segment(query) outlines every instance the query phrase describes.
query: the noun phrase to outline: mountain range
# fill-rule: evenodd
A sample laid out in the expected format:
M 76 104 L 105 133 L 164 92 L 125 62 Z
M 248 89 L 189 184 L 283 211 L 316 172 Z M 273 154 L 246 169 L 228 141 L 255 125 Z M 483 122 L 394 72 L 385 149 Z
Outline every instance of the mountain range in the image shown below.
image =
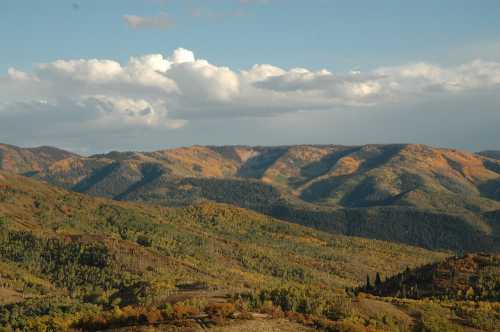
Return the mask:
M 22 148 L 0 144 L 0 331 L 252 331 L 263 330 L 290 331 L 495 331 L 500 319 L 498 267 L 500 205 L 498 190 L 500 162 L 490 152 L 478 154 L 419 145 L 313 146 L 248 147 L 242 146 L 214 147 L 197 146 L 152 152 L 113 152 L 101 155 L 81 156 L 52 147 Z M 492 252 L 460 254 L 464 251 Z
M 332 145 L 309 145 L 262 147 L 234 146 L 196 146 L 149 152 L 113 152 L 98 155 L 82 156 L 51 147 L 26 149 L 0 144 L 0 169 L 35 178 L 72 191 L 120 200 L 144 202 L 170 206 L 186 206 L 208 200 L 247 208 L 278 218 L 333 233 L 393 241 L 435 249 L 466 251 L 497 251 L 500 247 L 500 162 L 493 151 L 477 153 L 412 144 L 385 145 L 344 146 Z

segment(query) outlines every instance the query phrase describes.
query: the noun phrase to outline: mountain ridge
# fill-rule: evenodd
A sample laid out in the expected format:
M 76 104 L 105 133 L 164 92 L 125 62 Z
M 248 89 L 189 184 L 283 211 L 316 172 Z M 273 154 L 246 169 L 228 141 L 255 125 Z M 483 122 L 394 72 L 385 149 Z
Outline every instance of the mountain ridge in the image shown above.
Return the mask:
M 498 215 L 500 208 L 500 161 L 482 155 L 454 149 L 436 148 L 419 144 L 371 144 L 359 146 L 325 145 L 289 145 L 272 147 L 258 146 L 195 146 L 146 152 L 113 152 L 85 157 L 74 155 L 56 160 L 45 167 L 34 169 L 28 175 L 65 188 L 96 196 L 174 206 L 185 206 L 206 200 L 232 204 L 267 214 L 282 219 L 332 232 L 396 241 L 433 249 L 472 250 L 498 250 L 500 246 L 500 231 Z M 445 229 L 450 238 L 444 241 L 439 233 Z M 428 234 L 429 241 L 419 230 L 419 226 Z

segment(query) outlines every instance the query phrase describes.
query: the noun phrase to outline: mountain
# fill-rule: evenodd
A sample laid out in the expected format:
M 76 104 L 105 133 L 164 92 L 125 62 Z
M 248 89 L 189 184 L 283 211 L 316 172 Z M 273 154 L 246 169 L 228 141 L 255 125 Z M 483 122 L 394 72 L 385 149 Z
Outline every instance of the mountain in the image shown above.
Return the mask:
M 21 148 L 10 145 L 0 144 L 0 169 L 2 170 L 20 173 L 31 173 L 43 171 L 49 168 L 55 162 L 76 156 L 75 154 L 55 148 L 46 146 L 34 148 Z
M 8 172 L 0 172 L 0 326 L 25 331 L 61 330 L 73 325 L 93 330 L 113 315 L 121 317 L 120 323 L 128 326 L 134 322 L 147 322 L 169 303 L 182 303 L 190 299 L 201 306 L 204 301 L 228 301 L 226 295 L 268 288 L 298 289 L 296 296 L 305 296 L 303 291 L 321 293 L 326 299 L 340 288 L 353 287 L 361 283 L 365 275 L 380 272 L 391 276 L 408 266 L 412 267 L 442 259 L 448 254 L 387 242 L 329 234 L 314 229 L 288 223 L 254 212 L 228 205 L 207 202 L 183 208 L 168 208 L 92 197 L 72 192 Z M 179 305 L 167 313 L 169 317 L 186 317 L 178 311 L 188 309 Z M 308 301 L 318 298 L 308 294 Z
M 488 151 L 483 151 L 478 153 L 481 155 L 490 158 L 498 160 L 500 160 L 500 151 L 490 150 Z
M 500 161 L 483 155 L 450 149 L 435 148 L 423 145 L 370 145 L 360 146 L 308 145 L 268 147 L 226 146 L 221 147 L 197 146 L 151 152 L 115 152 L 87 157 L 73 156 L 56 161 L 41 169 L 32 169 L 30 175 L 61 187 L 88 194 L 122 200 L 145 202 L 173 206 L 185 206 L 207 200 L 231 204 L 250 209 L 281 219 L 320 229 L 327 232 L 400 242 L 432 249 L 467 251 L 496 251 L 500 249 Z
M 429 297 L 437 297 L 461 300 L 468 299 L 500 301 L 500 255 L 482 254 L 467 254 L 462 257 L 451 257 L 441 262 L 437 262 L 413 269 L 409 269 L 382 282 L 368 290 L 376 295 L 399 297 L 409 297 L 419 299 Z

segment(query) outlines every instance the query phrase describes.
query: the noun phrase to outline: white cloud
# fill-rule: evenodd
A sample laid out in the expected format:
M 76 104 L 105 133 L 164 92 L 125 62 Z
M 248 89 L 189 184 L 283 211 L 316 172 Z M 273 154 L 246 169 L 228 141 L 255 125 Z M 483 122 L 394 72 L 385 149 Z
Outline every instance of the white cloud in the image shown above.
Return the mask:
M 38 66 L 38 72 L 40 76 L 50 79 L 50 76 L 55 76 L 64 79 L 64 78 L 79 81 L 85 81 L 97 83 L 109 82 L 123 74 L 123 69 L 118 62 L 110 60 L 100 60 L 96 59 L 86 60 L 80 59 L 82 60 L 60 60 L 47 64 L 42 64 Z
M 138 28 L 147 28 L 166 29 L 171 27 L 175 25 L 175 22 L 171 19 L 165 14 L 162 14 L 158 16 L 146 16 L 128 15 L 124 15 L 123 18 L 124 21 L 129 27 L 137 29 Z
M 0 80 L 0 131 L 6 126 L 27 119 L 37 119 L 33 123 L 42 127 L 62 125 L 66 128 L 81 128 L 103 132 L 109 128 L 126 133 L 132 129 L 147 128 L 156 130 L 177 129 L 185 126 L 187 122 L 202 118 L 229 117 L 258 117 L 303 111 L 363 108 L 388 105 L 407 105 L 413 101 L 430 99 L 436 96 L 454 96 L 473 92 L 498 89 L 500 85 L 500 63 L 479 60 L 453 67 L 447 68 L 425 63 L 418 63 L 401 66 L 379 68 L 367 73 L 353 72 L 342 74 L 336 74 L 324 69 L 315 71 L 304 68 L 283 69 L 269 64 L 259 64 L 245 70 L 237 71 L 197 58 L 191 50 L 179 48 L 169 56 L 152 54 L 130 58 L 127 63 L 106 59 L 94 59 L 60 60 L 36 66 L 33 72 L 25 72 L 12 68 Z
M 26 81 L 35 79 L 35 78 L 24 72 L 17 70 L 13 68 L 9 68 L 7 74 L 10 79 L 17 81 Z
M 256 82 L 265 80 L 271 77 L 277 77 L 275 76 L 285 75 L 286 71 L 278 67 L 273 66 L 268 64 L 260 64 L 258 65 L 254 65 L 251 69 L 246 71 L 242 71 L 243 80 L 244 79 L 250 82 Z
M 233 97 L 238 95 L 239 89 L 239 79 L 238 75 L 226 67 L 218 67 L 209 63 L 205 60 L 195 60 L 193 61 L 184 61 L 175 63 L 169 71 L 168 76 L 172 78 L 177 84 L 180 90 L 182 101 L 203 103 L 208 102 L 229 102 Z
M 195 57 L 193 52 L 189 50 L 183 48 L 179 48 L 174 51 L 172 57 L 171 55 L 170 60 L 174 63 L 179 64 L 189 62 L 193 62 L 195 61 Z

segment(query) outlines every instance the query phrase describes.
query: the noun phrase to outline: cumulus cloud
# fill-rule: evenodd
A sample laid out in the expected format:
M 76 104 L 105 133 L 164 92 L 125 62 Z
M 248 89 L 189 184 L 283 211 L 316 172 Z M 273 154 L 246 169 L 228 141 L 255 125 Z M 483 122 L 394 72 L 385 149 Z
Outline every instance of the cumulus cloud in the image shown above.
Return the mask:
M 166 29 L 171 27 L 175 25 L 175 22 L 165 14 L 162 14 L 158 16 L 147 16 L 127 15 L 123 15 L 123 19 L 127 26 L 135 29 L 140 28 L 147 28 Z
M 250 68 L 239 71 L 198 58 L 192 51 L 180 48 L 168 56 L 153 54 L 131 57 L 126 64 L 110 59 L 62 59 L 38 65 L 30 73 L 11 68 L 4 76 L 0 76 L 0 131 L 19 122 L 30 121 L 42 127 L 65 128 L 80 131 L 91 130 L 104 132 L 111 128 L 116 132 L 128 133 L 132 130 L 173 130 L 181 128 L 191 121 L 214 118 L 261 117 L 304 111 L 350 109 L 358 108 L 375 110 L 386 105 L 406 105 L 415 100 L 424 100 L 440 96 L 455 96 L 480 91 L 496 91 L 500 86 L 500 63 L 478 60 L 453 67 L 443 67 L 426 63 L 417 63 L 400 66 L 378 68 L 367 73 L 355 72 L 336 74 L 325 69 L 313 70 L 305 68 L 286 69 L 268 64 L 257 64 Z
M 30 80 L 35 79 L 35 78 L 24 72 L 17 70 L 13 68 L 9 68 L 7 72 L 8 77 L 13 80 L 16 81 L 26 81 Z

